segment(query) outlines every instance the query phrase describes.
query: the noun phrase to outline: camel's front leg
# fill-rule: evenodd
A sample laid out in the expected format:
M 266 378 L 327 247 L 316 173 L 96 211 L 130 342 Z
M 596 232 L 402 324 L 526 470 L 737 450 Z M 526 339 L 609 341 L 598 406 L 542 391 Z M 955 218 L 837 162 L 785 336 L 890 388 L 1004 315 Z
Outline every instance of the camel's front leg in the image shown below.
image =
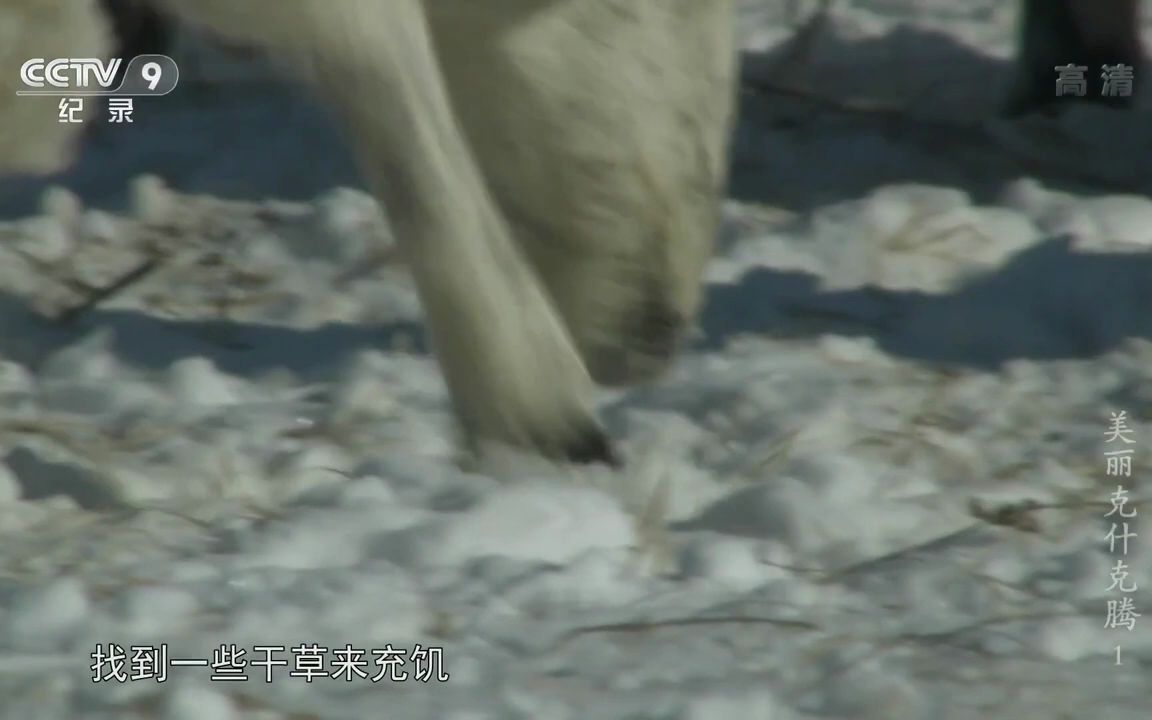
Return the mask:
M 432 340 L 461 425 L 472 446 L 494 441 L 525 447 L 550 457 L 580 461 L 609 461 L 612 451 L 590 408 L 593 384 L 566 330 L 522 251 L 517 247 L 491 197 L 456 120 L 432 45 L 423 2 L 416 0 L 173 0 L 167 4 L 178 16 L 200 22 L 229 37 L 279 53 L 301 68 L 345 125 L 368 179 L 386 208 L 418 286 Z

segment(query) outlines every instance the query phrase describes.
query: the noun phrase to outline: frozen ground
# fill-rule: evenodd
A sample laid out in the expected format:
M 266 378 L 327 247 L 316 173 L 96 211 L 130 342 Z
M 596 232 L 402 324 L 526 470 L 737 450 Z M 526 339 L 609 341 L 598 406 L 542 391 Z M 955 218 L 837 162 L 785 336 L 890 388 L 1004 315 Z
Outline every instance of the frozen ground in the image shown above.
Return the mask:
M 1152 623 L 1140 619 L 1132 631 L 1104 629 L 1110 567 L 1104 516 L 1117 481 L 1103 466 L 1109 412 L 1125 410 L 1138 440 L 1130 485 L 1139 511 L 1128 559 L 1137 584 L 1152 584 L 1145 436 L 1152 413 L 1152 169 L 1149 116 L 1081 111 L 1059 122 L 998 123 L 986 120 L 1006 81 L 1012 18 L 1008 2 L 842 1 L 807 53 L 767 53 L 789 38 L 811 3 L 747 3 L 743 24 L 751 86 L 736 144 L 734 183 L 700 337 L 669 377 L 655 387 L 604 396 L 603 413 L 631 460 L 625 471 L 556 469 L 520 457 L 466 472 L 456 466 L 442 381 L 422 347 L 417 303 L 376 204 L 353 187 L 357 179 L 319 114 L 256 75 L 187 86 L 187 93 L 138 110 L 138 126 L 94 135 L 80 167 L 57 181 L 75 193 L 26 182 L 3 184 L 0 254 L 0 718 L 15 720 L 177 719 L 598 720 L 874 719 L 1145 720 L 1152 710 Z M 213 660 L 214 648 L 311 645 L 365 650 L 367 678 L 304 680 L 277 666 L 271 684 L 252 666 L 248 682 L 209 681 L 210 667 L 169 667 L 166 680 L 92 681 L 92 653 L 111 644 L 167 647 L 169 658 Z M 447 682 L 378 681 L 373 649 L 441 648 Z M 94 303 L 94 292 L 135 271 L 134 282 Z

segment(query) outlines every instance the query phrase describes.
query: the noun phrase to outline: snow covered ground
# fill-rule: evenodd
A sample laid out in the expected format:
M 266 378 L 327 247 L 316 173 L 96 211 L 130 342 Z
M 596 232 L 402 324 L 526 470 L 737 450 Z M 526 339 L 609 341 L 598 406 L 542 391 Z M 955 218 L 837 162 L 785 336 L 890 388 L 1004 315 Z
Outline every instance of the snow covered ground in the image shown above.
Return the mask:
M 193 70 L 176 95 L 138 106 L 135 126 L 99 128 L 78 167 L 60 179 L 0 183 L 0 578 L 0 717 L 5 720 L 276 719 L 775 720 L 1147 719 L 1152 711 L 1152 619 L 1138 619 L 1133 630 L 1105 629 L 1111 570 L 1121 556 L 1106 543 L 1110 494 L 1123 481 L 1137 510 L 1127 557 L 1137 610 L 1147 612 L 1152 576 L 1152 507 L 1144 480 L 1152 415 L 1152 131 L 1147 98 L 1138 114 L 1080 110 L 1063 119 L 1005 123 L 991 118 L 1011 67 L 1013 4 L 932 0 L 844 0 L 805 52 L 779 53 L 815 3 L 748 0 L 740 16 L 750 85 L 735 145 L 733 186 L 699 339 L 667 378 L 650 388 L 605 394 L 601 411 L 630 459 L 626 470 L 557 468 L 522 457 L 471 470 L 457 466 L 442 380 L 423 349 L 414 288 L 393 255 L 386 223 L 321 114 L 257 72 L 197 83 Z M 1110 413 L 1123 411 L 1134 434 L 1131 478 L 1108 476 L 1104 456 Z M 248 681 L 209 680 L 232 646 L 246 651 Z M 389 680 L 388 647 L 407 659 L 408 680 Z M 332 677 L 304 678 L 314 643 Z M 115 644 L 129 656 L 121 668 L 94 661 Z M 163 645 L 170 663 L 163 683 L 148 666 Z

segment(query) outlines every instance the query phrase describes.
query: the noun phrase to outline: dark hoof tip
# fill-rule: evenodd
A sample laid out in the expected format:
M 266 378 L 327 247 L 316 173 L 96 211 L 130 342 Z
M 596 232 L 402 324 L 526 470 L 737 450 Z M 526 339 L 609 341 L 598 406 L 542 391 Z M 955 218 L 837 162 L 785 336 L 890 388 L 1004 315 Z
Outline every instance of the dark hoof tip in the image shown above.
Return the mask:
M 569 462 L 576 464 L 602 464 L 615 468 L 621 468 L 623 463 L 613 444 L 599 426 L 587 430 L 579 436 L 564 449 L 564 458 Z

